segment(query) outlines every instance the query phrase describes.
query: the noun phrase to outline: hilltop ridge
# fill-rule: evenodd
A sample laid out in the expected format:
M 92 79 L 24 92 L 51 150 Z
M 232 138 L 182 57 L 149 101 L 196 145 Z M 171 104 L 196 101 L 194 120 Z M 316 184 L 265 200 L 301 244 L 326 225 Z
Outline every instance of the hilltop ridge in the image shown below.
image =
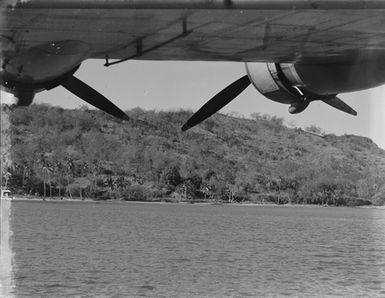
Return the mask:
M 352 135 L 337 136 L 330 134 L 322 134 L 318 128 L 310 127 L 308 132 L 301 129 L 286 127 L 280 118 L 254 114 L 252 119 L 244 119 L 218 114 L 187 132 L 181 133 L 180 126 L 193 114 L 188 111 L 155 112 L 136 109 L 126 112 L 132 119 L 124 123 L 98 111 L 84 109 L 70 110 L 44 105 L 33 105 L 29 107 L 16 109 L 9 114 L 12 124 L 11 132 L 12 148 L 11 153 L 13 164 L 8 170 L 12 175 L 10 182 L 11 187 L 20 193 L 53 196 L 72 196 L 134 200 L 151 200 L 155 198 L 178 201 L 183 200 L 249 201 L 259 203 L 273 202 L 278 204 L 299 203 L 338 205 L 385 204 L 385 152 L 368 138 Z

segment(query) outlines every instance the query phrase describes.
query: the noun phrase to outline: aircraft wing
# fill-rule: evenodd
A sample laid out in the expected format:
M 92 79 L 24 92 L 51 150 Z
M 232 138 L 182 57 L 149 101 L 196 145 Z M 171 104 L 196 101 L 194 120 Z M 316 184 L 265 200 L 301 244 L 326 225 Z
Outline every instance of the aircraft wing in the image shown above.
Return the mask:
M 7 0 L 7 6 L 1 7 L 1 44 L 4 56 L 41 44 L 58 40 L 76 40 L 89 44 L 91 49 L 89 58 L 162 60 L 242 61 L 277 62 L 310 62 L 353 61 L 360 57 L 380 59 L 385 49 L 385 1 L 335 0 L 323 1 L 261 0 L 95 0 Z
M 245 61 L 247 74 L 226 87 L 211 99 L 183 126 L 183 131 L 191 128 L 222 108 L 251 84 L 268 99 L 290 105 L 289 113 L 299 113 L 305 110 L 312 101 L 320 100 L 335 108 L 354 116 L 357 112 L 336 96 L 340 93 L 350 92 L 371 88 L 385 83 L 385 0 L 167 0 L 0 0 L 0 43 L 1 57 L 0 84 L 4 90 L 13 94 L 17 105 L 29 105 L 33 100 L 35 93 L 61 86 L 96 107 L 116 117 L 127 120 L 127 115 L 104 96 L 73 75 L 83 61 L 89 58 L 106 59 L 106 66 L 132 59 L 160 60 Z M 267 62 L 262 64 L 253 62 Z

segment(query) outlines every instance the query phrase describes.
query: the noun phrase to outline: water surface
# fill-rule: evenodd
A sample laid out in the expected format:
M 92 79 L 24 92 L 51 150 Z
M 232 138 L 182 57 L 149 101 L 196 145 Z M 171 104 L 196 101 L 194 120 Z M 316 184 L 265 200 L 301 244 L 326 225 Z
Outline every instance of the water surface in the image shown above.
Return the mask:
M 299 207 L 251 207 L 162 204 L 53 202 L 21 202 L 14 202 L 12 207 L 13 251 L 15 255 L 14 273 L 15 293 L 17 297 L 58 297 L 63 296 L 100 297 L 232 297 L 293 295 L 298 296 L 385 296 L 385 210 L 371 209 Z

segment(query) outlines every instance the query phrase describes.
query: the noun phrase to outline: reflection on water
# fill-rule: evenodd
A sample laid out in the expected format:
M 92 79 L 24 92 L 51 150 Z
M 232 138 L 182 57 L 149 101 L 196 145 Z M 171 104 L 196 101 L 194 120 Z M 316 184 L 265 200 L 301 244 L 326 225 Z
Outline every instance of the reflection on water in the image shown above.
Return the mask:
M 298 295 L 303 296 L 385 296 L 385 210 L 342 208 L 292 208 L 139 204 L 127 203 L 68 203 L 14 202 L 12 225 L 14 233 L 13 246 L 15 253 L 15 275 L 16 295 L 29 297 L 54 296 L 141 296 L 160 297 L 164 296 L 185 297 L 229 297 Z
M 0 248 L 0 297 L 12 297 L 13 290 L 12 267 L 12 260 L 13 256 L 11 247 L 10 242 L 11 233 L 10 228 L 11 206 L 11 200 L 4 198 L 0 198 L 0 231 L 1 235 Z

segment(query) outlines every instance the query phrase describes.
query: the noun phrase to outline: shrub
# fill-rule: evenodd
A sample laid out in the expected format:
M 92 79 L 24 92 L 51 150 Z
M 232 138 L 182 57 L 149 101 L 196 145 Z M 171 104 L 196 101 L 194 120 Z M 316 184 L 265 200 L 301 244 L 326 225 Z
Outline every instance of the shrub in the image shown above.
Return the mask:
M 120 194 L 123 200 L 128 201 L 144 201 L 148 199 L 150 193 L 149 192 L 145 187 L 138 185 L 133 185 L 135 186 L 131 186 L 122 191 L 120 191 Z

